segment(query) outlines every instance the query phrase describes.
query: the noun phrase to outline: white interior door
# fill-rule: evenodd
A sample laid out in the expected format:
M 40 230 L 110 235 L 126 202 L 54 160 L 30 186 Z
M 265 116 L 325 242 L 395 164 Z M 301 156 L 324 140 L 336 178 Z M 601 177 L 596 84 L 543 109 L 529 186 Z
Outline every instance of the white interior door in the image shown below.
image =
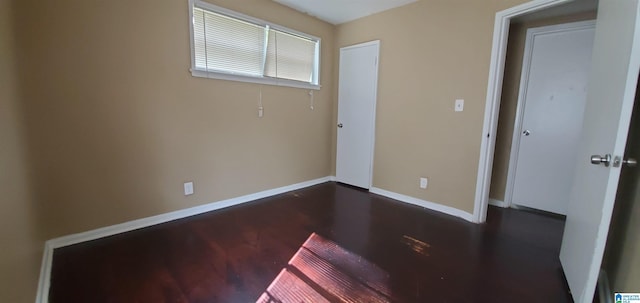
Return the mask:
M 337 181 L 367 189 L 371 187 L 375 125 L 375 110 L 377 89 L 379 40 L 340 49 L 339 79 L 337 149 L 336 164 L 336 177 Z
M 595 28 L 594 20 L 529 29 L 527 34 L 518 106 L 518 118 L 514 133 L 510 174 L 513 184 L 511 203 L 546 211 L 565 215 L 573 181 L 575 163 L 574 159 L 577 152 L 583 121 Z
M 567 217 L 560 256 L 561 263 L 575 302 L 582 303 L 592 302 L 603 255 L 621 170 L 619 166 L 594 165 L 589 163 L 591 154 L 622 156 L 624 152 L 636 89 L 640 63 L 640 42 L 638 16 L 639 11 L 638 0 L 600 0 L 599 4 L 590 81 L 584 119 L 584 125 L 578 152 L 576 156 L 577 166 L 571 198 L 568 207 Z

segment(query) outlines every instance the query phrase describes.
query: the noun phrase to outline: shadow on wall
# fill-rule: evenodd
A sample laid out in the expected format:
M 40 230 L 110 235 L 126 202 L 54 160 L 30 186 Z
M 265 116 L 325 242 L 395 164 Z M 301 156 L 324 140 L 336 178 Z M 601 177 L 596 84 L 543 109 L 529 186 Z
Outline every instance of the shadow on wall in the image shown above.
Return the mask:
M 35 297 L 39 265 L 42 254 L 42 240 L 36 235 L 35 228 L 36 214 L 32 201 L 28 162 L 25 153 L 25 146 L 23 120 L 20 112 L 17 74 L 15 39 L 13 24 L 13 3 L 8 0 L 0 0 L 0 240 L 2 244 L 0 250 L 0 302 L 33 302 Z

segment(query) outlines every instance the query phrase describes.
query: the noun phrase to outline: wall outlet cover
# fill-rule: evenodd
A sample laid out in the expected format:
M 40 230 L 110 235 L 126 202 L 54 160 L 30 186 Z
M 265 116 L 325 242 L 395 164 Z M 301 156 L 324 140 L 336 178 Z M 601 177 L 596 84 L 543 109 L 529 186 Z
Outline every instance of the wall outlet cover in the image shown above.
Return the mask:
M 184 184 L 184 195 L 186 196 L 194 194 L 194 189 L 193 182 L 187 182 L 185 183 Z
M 420 188 L 425 189 L 427 188 L 428 183 L 428 179 L 426 178 L 420 178 Z

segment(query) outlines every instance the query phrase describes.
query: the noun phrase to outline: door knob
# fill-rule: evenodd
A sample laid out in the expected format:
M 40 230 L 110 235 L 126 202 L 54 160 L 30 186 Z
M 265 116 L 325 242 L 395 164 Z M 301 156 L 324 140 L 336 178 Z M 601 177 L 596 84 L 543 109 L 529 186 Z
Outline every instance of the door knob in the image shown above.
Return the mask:
M 343 124 L 342 123 L 338 123 L 337 127 L 339 128 L 343 128 Z
M 526 130 L 524 132 L 523 130 L 523 134 L 526 136 L 529 136 L 531 134 L 530 130 Z
M 611 162 L 611 154 L 607 154 L 604 156 L 596 155 L 592 155 L 591 158 L 591 163 L 595 165 L 603 164 L 607 167 L 609 167 Z

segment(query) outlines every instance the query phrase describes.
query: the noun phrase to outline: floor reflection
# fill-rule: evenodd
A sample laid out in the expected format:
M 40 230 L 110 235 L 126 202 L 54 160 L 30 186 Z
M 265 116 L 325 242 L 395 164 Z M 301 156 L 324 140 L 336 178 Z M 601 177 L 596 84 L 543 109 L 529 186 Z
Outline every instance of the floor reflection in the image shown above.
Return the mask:
M 389 286 L 389 274 L 377 266 L 358 255 L 344 249 L 333 242 L 313 233 L 292 258 L 286 266 L 257 301 L 261 303 L 274 302 L 393 302 Z
M 431 245 L 427 243 L 414 238 L 410 236 L 404 235 L 402 239 L 402 243 L 406 245 L 413 251 L 418 254 L 425 256 L 429 256 L 427 249 L 431 247 Z

